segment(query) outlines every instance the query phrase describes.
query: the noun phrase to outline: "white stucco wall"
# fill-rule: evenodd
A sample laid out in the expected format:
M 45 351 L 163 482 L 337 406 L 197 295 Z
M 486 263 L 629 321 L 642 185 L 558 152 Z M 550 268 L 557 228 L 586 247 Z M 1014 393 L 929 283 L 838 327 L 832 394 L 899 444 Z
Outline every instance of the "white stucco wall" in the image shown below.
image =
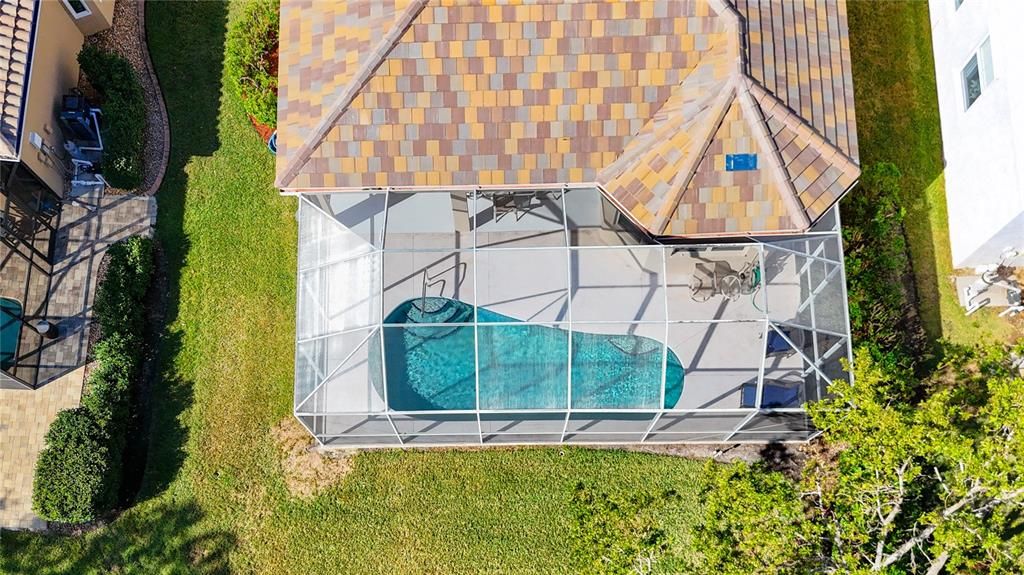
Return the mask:
M 996 263 L 1005 247 L 1015 247 L 1024 252 L 1024 62 L 1021 58 L 1024 53 L 1024 0 L 965 0 L 957 10 L 954 0 L 929 0 L 944 153 L 946 164 L 945 175 L 953 266 L 970 267 Z M 966 110 L 961 75 L 964 66 L 986 38 L 990 38 L 994 79 L 970 108 Z M 1024 256 L 1018 256 L 1012 264 L 1024 267 Z

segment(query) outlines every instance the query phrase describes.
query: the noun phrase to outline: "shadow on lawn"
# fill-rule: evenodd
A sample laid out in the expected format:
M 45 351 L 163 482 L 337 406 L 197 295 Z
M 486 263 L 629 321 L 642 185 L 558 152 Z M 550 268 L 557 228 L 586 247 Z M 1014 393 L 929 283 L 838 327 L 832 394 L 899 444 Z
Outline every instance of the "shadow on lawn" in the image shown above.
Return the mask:
M 178 419 L 192 404 L 192 382 L 181 379 L 175 362 L 183 347 L 182 334 L 169 328 L 178 317 L 181 274 L 190 246 L 184 227 L 184 211 L 187 200 L 188 178 L 186 167 L 192 157 L 212 155 L 219 147 L 218 120 L 220 110 L 222 59 L 228 7 L 224 2 L 164 2 L 146 4 L 147 33 L 151 55 L 164 95 L 170 124 L 171 146 L 168 168 L 162 185 L 157 194 L 158 214 L 156 237 L 160 245 L 158 280 L 162 285 L 164 305 L 162 323 L 157 329 L 158 365 L 151 387 L 151 412 L 146 431 L 138 440 L 149 447 L 142 451 L 146 474 L 136 483 L 138 490 L 137 503 L 160 493 L 174 480 L 184 460 L 188 431 Z
M 56 573 L 180 573 L 185 572 L 208 573 L 229 573 L 229 556 L 237 542 L 232 534 L 222 531 L 193 533 L 202 515 L 196 504 L 168 498 L 139 513 L 128 512 L 105 529 L 73 539 L 57 535 L 39 536 L 24 532 L 4 533 L 4 553 L 0 555 L 0 573 L 37 573 L 42 565 Z
M 932 203 L 943 200 L 929 193 L 929 188 L 943 170 L 942 146 L 928 6 L 927 1 L 901 2 L 872 1 L 848 3 L 849 28 L 860 156 L 863 167 L 885 161 L 895 164 L 903 174 L 903 206 L 906 210 L 905 226 L 916 296 L 916 304 L 923 327 L 932 343 L 942 336 L 940 304 L 938 257 L 948 258 L 950 254 L 937 252 L 931 230 L 946 234 L 945 223 L 932 221 L 934 213 Z

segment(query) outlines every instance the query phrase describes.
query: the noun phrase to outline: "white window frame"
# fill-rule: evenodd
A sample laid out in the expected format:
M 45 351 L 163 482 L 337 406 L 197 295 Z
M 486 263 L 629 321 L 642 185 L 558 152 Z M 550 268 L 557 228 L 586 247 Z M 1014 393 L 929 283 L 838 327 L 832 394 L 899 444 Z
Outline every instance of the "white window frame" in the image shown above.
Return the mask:
M 62 0 L 63 3 L 71 16 L 76 20 L 78 20 L 90 16 L 92 13 L 90 8 L 86 0 L 78 0 L 84 10 L 80 12 L 75 10 L 71 3 L 72 0 Z
M 990 36 L 986 36 L 983 40 L 974 47 L 969 56 L 962 64 L 960 68 L 959 78 L 965 111 L 969 110 L 982 96 L 995 79 L 992 58 Z M 967 70 L 972 64 L 976 67 L 981 91 L 972 103 L 969 99 L 967 80 Z

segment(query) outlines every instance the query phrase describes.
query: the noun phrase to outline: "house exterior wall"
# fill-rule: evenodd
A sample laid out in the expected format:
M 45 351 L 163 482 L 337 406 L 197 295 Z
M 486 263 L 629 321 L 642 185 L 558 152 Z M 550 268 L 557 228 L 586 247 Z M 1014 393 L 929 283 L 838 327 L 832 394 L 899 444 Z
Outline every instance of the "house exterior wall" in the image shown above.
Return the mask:
M 83 34 L 87 36 L 102 31 L 111 26 L 113 16 L 115 0 L 81 0 L 89 9 L 91 14 L 74 20 L 76 24 Z
M 31 144 L 30 135 L 34 132 L 39 134 L 45 143 L 59 151 L 63 149 L 63 141 L 57 121 L 62 96 L 70 89 L 77 86 L 79 74 L 77 57 L 85 38 L 61 1 L 42 1 L 39 7 L 36 36 L 32 59 L 28 92 L 23 121 L 20 154 L 23 163 L 29 168 L 49 187 L 59 195 L 63 195 L 64 177 L 61 170 L 45 155 Z
M 929 0 L 945 163 L 945 177 L 953 266 L 970 267 L 997 263 L 1005 248 L 1014 247 L 1024 253 L 1024 112 L 1019 105 L 1024 99 L 1024 67 L 1018 58 L 1024 51 L 1024 37 L 1018 24 L 1024 19 L 1024 3 L 999 0 L 964 0 L 957 9 L 955 0 Z M 986 38 L 990 39 L 994 79 L 967 110 L 961 74 L 964 67 Z M 1012 260 L 1011 265 L 1024 266 L 1024 254 Z

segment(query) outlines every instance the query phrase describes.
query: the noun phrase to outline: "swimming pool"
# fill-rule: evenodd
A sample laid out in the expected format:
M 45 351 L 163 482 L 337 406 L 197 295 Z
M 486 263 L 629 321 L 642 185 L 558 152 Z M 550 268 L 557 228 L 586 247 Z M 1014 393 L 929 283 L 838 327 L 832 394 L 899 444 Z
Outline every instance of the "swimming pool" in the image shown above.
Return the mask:
M 7 298 L 0 298 L 0 369 L 8 370 L 15 365 L 22 321 L 23 310 L 21 305 L 18 301 Z
M 685 370 L 671 348 L 663 358 L 661 342 L 643 336 L 602 334 L 572 331 L 540 325 L 515 325 L 519 320 L 481 308 L 478 312 L 479 355 L 474 354 L 475 343 L 473 326 L 442 325 L 409 327 L 409 324 L 452 324 L 473 322 L 474 306 L 454 299 L 431 297 L 404 301 L 386 317 L 384 324 L 402 324 L 407 327 L 384 327 L 384 368 L 389 406 L 396 410 L 476 410 L 476 374 L 479 370 L 480 384 L 479 409 L 564 409 L 568 401 L 567 364 L 570 338 L 572 350 L 572 379 L 571 404 L 573 409 L 636 408 L 659 409 L 662 371 L 666 373 L 664 407 L 671 408 L 680 400 Z M 373 349 L 370 358 L 382 357 Z M 378 392 L 382 392 L 382 381 L 377 380 Z M 487 325 L 501 322 L 514 325 Z M 372 373 L 382 373 L 379 365 Z

